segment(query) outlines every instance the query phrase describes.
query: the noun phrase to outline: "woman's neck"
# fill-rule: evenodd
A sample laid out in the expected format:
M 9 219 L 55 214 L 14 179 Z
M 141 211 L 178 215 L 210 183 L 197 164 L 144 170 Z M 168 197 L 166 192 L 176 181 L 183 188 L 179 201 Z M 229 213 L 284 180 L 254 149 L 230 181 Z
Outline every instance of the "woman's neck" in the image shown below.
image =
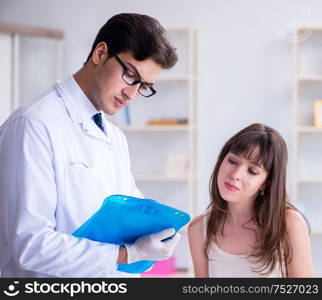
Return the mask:
M 243 225 L 253 218 L 253 204 L 245 205 L 245 203 L 228 203 L 228 212 L 226 222 L 231 225 L 233 226 L 237 226 L 238 227 Z

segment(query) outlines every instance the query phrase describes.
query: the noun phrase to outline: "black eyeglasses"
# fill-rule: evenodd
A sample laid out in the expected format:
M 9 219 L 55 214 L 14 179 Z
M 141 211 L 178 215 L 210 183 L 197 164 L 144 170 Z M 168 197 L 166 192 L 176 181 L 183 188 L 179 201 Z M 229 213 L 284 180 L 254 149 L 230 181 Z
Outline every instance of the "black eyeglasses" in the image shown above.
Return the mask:
M 124 71 L 122 75 L 122 78 L 125 83 L 131 86 L 135 85 L 140 84 L 138 91 L 140 95 L 147 98 L 153 96 L 157 91 L 153 88 L 153 84 L 141 81 L 141 79 L 140 74 L 136 71 L 130 70 L 122 60 L 110 49 L 110 51 L 115 58 L 122 67 Z

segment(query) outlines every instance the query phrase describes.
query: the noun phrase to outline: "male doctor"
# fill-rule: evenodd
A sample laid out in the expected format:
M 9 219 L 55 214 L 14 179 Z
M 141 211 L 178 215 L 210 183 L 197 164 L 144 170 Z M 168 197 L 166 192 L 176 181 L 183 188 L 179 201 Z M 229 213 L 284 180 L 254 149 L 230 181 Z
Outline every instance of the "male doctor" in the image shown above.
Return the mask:
M 157 93 L 153 86 L 161 68 L 170 68 L 177 62 L 177 55 L 165 37 L 164 29 L 156 20 L 146 15 L 132 14 L 120 14 L 113 17 L 100 29 L 87 60 L 84 65 L 77 73 L 58 83 L 44 96 L 36 102 L 15 111 L 0 128 L 0 260 L 1 276 L 6 277 L 129 277 L 138 275 L 116 271 L 118 264 L 135 262 L 141 260 L 166 260 L 172 253 L 180 237 L 170 228 L 156 234 L 141 237 L 130 245 L 117 245 L 87 240 L 70 235 L 100 207 L 104 198 L 113 194 L 122 194 L 142 197 L 141 193 L 137 189 L 131 172 L 127 142 L 122 132 L 104 118 L 103 112 L 112 116 L 138 96 L 150 97 Z M 173 236 L 165 242 L 160 241 Z

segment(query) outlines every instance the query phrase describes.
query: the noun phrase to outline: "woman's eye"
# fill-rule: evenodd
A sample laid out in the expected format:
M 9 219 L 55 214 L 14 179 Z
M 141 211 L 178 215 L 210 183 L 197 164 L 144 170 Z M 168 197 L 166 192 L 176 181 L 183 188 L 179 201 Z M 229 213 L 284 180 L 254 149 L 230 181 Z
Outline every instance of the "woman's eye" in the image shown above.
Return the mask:
M 229 163 L 234 165 L 238 163 L 237 162 L 230 158 L 228 158 Z
M 253 175 L 257 175 L 257 172 L 256 172 L 251 169 L 249 169 L 249 173 Z

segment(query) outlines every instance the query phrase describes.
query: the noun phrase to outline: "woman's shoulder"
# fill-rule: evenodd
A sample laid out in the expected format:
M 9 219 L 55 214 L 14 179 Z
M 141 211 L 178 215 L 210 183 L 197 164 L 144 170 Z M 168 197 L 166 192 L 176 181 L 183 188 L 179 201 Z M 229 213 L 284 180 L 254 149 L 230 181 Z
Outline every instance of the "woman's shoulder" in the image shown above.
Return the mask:
M 202 228 L 203 220 L 204 215 L 202 214 L 197 216 L 189 223 L 188 230 L 191 230 L 197 228 L 201 226 Z
M 205 216 L 206 218 L 209 212 L 209 209 L 206 209 L 203 213 L 199 215 L 192 219 L 193 220 L 189 223 L 188 230 L 191 231 L 195 231 L 199 229 L 199 230 L 203 228 L 204 220 Z
M 286 210 L 285 219 L 286 217 L 286 227 L 289 234 L 295 233 L 294 234 L 305 231 L 308 231 L 308 225 L 305 219 L 302 214 L 298 211 L 290 208 Z
M 195 246 L 196 245 L 203 245 L 204 241 L 204 217 L 203 219 L 204 215 L 202 214 L 194 218 L 190 223 L 188 227 L 188 235 L 190 243 Z

